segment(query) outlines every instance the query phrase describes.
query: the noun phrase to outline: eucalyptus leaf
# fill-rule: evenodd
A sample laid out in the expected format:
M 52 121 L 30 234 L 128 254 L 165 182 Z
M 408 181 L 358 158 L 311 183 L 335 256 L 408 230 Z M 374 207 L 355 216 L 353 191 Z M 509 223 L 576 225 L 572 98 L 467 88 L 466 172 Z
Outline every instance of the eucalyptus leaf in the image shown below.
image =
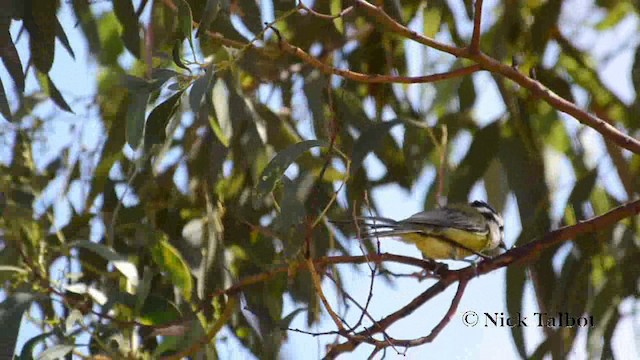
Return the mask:
M 80 240 L 65 245 L 69 248 L 84 248 L 93 252 L 99 255 L 113 264 L 115 268 L 119 270 L 130 282 L 133 286 L 137 286 L 139 282 L 138 272 L 136 266 L 128 260 L 126 256 L 116 253 L 113 249 L 105 245 L 84 240 Z
M 351 170 L 352 174 L 356 172 L 362 164 L 368 153 L 373 151 L 378 148 L 380 144 L 386 136 L 388 136 L 390 129 L 403 122 L 399 119 L 396 119 L 388 121 L 372 124 L 364 131 L 361 134 L 355 142 L 351 158 L 352 163 Z
M 193 282 L 189 267 L 177 249 L 174 247 L 164 239 L 160 239 L 153 245 L 151 247 L 150 251 L 156 265 L 166 272 L 169 277 L 172 281 L 174 285 L 180 289 L 183 297 L 188 300 L 190 299 L 193 287 Z
M 319 140 L 307 140 L 292 145 L 281 151 L 273 158 L 262 172 L 260 178 L 260 180 L 256 188 L 256 201 L 260 199 L 272 191 L 288 167 L 301 155 L 305 152 L 314 147 L 323 146 L 327 146 L 326 142 Z

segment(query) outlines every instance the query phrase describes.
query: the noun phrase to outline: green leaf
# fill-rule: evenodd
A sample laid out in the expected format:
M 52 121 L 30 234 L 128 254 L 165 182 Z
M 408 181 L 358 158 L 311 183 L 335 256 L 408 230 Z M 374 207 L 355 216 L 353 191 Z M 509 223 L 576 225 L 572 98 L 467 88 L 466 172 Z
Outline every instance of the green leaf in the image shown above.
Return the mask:
M 189 103 L 194 114 L 197 114 L 199 111 L 205 94 L 211 89 L 214 76 L 215 72 L 215 68 L 213 63 L 206 67 L 204 74 L 194 81 L 189 94 Z
M 113 2 L 113 9 L 118 21 L 123 25 L 123 32 L 121 37 L 126 48 L 137 58 L 141 59 L 141 41 L 139 33 L 139 27 L 138 20 L 136 17 L 132 1 L 117 0 Z
M 16 272 L 23 273 L 23 274 L 27 273 L 27 270 L 24 269 L 16 266 L 6 265 L 0 265 L 0 272 L 6 271 L 9 272 Z
M 499 148 L 500 130 L 500 122 L 496 121 L 478 131 L 475 135 L 472 143 L 465 157 L 461 162 L 453 174 L 449 189 L 448 200 L 454 202 L 466 202 L 469 193 L 472 187 L 484 174 L 487 170 L 491 161 L 497 154 Z
M 12 358 L 17 338 L 20 332 L 20 326 L 23 313 L 28 310 L 32 303 L 36 298 L 35 294 L 21 292 L 10 294 L 0 305 L 0 324 L 2 324 L 2 331 L 0 331 L 0 359 L 8 359 Z
M 184 90 L 181 90 L 174 94 L 152 110 L 145 124 L 144 137 L 144 152 L 147 153 L 151 150 L 154 145 L 164 143 L 166 138 L 166 127 L 171 118 L 173 117 L 179 105 L 180 100 Z
M 63 97 L 62 95 L 53 82 L 50 76 L 48 74 L 47 76 L 48 92 L 54 102 L 62 109 L 68 112 L 73 113 L 74 113 Z
M 161 296 L 150 294 L 146 299 L 140 310 L 140 314 L 137 319 L 144 325 L 158 325 L 171 323 L 181 318 L 181 314 L 174 304 Z
M 209 116 L 210 124 L 214 133 L 225 147 L 228 147 L 233 131 L 230 115 L 228 90 L 224 81 L 221 79 L 216 82 L 213 88 L 212 95 L 212 101 L 215 112 L 215 118 Z
M 526 280 L 524 267 L 519 266 L 512 266 L 507 267 L 506 286 L 506 302 L 508 313 L 515 318 L 517 314 L 521 314 L 523 309 L 522 304 L 522 297 Z M 529 358 L 526 355 L 526 344 L 525 344 L 523 328 L 518 326 L 513 326 L 511 329 L 512 336 L 518 352 L 523 359 Z
M 29 33 L 29 48 L 32 62 L 36 68 L 42 73 L 47 74 L 50 70 L 54 60 L 55 44 L 55 29 L 57 20 L 56 15 L 56 2 L 48 0 L 31 0 L 31 6 L 25 9 L 24 24 Z
M 19 56 L 11 37 L 9 30 L 9 25 L 8 23 L 4 29 L 0 25 L 0 57 L 8 72 L 11 76 L 20 93 L 24 93 L 25 83 L 25 78 Z
M 472 108 L 475 102 L 476 98 L 476 93 L 472 76 L 464 76 L 458 90 L 459 104 L 460 111 L 466 111 Z
M 173 284 L 179 288 L 182 292 L 183 297 L 187 300 L 190 300 L 193 287 L 193 281 L 191 276 L 189 267 L 180 254 L 177 249 L 170 244 L 164 238 L 159 240 L 151 247 L 150 251 L 155 263 L 165 272 L 168 274 L 171 279 Z
M 395 119 L 390 121 L 375 123 L 362 132 L 354 145 L 351 159 L 352 159 L 351 173 L 355 174 L 358 169 L 362 164 L 368 153 L 377 149 L 385 137 L 389 135 L 389 131 L 395 126 L 403 122 L 399 119 Z
M 440 8 L 436 6 L 425 6 L 423 13 L 423 31 L 425 36 L 432 38 L 437 34 L 440 28 L 442 17 L 442 13 Z
M 84 240 L 81 240 L 70 243 L 66 245 L 69 249 L 74 247 L 87 249 L 97 254 L 108 261 L 112 262 L 115 268 L 119 270 L 129 281 L 134 286 L 138 286 L 139 280 L 138 272 L 136 266 L 128 260 L 126 256 L 117 253 L 112 249 L 102 244 Z
M 73 327 L 74 327 L 76 323 L 78 323 L 82 324 L 82 321 L 84 317 L 81 311 L 77 309 L 73 309 L 70 314 L 69 314 L 65 320 L 65 331 L 68 335 L 69 334 L 73 331 Z
M 285 329 L 287 329 L 296 316 L 300 313 L 307 310 L 307 308 L 298 308 L 293 311 L 280 320 L 280 328 Z
M 11 121 L 13 120 L 7 97 L 5 92 L 4 89 L 1 79 L 0 80 L 0 114 L 1 114 L 8 120 L 6 121 Z
M 55 345 L 48 348 L 39 355 L 37 359 L 40 360 L 57 360 L 63 358 L 72 351 L 73 351 L 74 347 L 73 345 L 65 345 L 59 344 L 61 345 Z
M 146 90 L 141 90 L 135 93 L 130 93 L 129 98 L 129 104 L 126 117 L 126 141 L 133 149 L 137 149 L 140 143 L 143 138 L 145 122 L 145 116 L 146 108 L 149 97 L 149 92 Z
M 216 18 L 220 9 L 220 0 L 207 0 L 207 1 L 198 29 L 196 33 L 196 38 L 200 36 L 201 33 L 206 32 L 211 24 Z
M 56 36 L 60 41 L 63 46 L 71 56 L 75 61 L 75 55 L 70 43 L 64 30 L 57 18 L 56 21 Z
M 148 296 L 151 289 L 151 282 L 155 273 L 148 267 L 145 267 L 143 273 L 142 281 L 137 288 L 135 295 L 136 297 L 135 312 L 138 313 L 144 304 Z
M 273 158 L 262 172 L 260 178 L 259 182 L 256 188 L 256 200 L 260 199 L 272 191 L 288 167 L 301 155 L 305 152 L 314 147 L 321 146 L 327 146 L 326 142 L 319 140 L 307 140 L 292 145 L 281 151 Z
M 72 0 L 72 6 L 81 29 L 87 39 L 87 43 L 91 54 L 96 55 L 100 53 L 101 47 L 101 42 L 99 37 L 97 24 L 89 6 L 89 2 L 86 0 Z
M 305 201 L 310 190 L 312 189 L 314 180 L 315 180 L 313 176 L 308 176 L 298 177 L 295 182 L 291 180 L 284 174 L 281 179 L 283 184 L 284 191 L 280 205 L 281 211 L 276 221 L 276 228 L 284 232 L 288 231 L 290 227 L 297 225 L 303 221 L 306 213 L 305 208 Z
M 181 52 L 182 45 L 182 41 L 178 39 L 176 39 L 172 50 L 172 58 L 174 62 L 178 67 L 182 68 L 191 72 L 191 71 L 182 61 L 180 52 Z
M 47 333 L 40 334 L 28 340 L 23 346 L 20 355 L 19 360 L 30 360 L 34 359 L 33 352 L 38 344 L 56 333 L 56 331 L 46 332 Z
M 180 31 L 182 36 L 188 39 L 190 46 L 192 51 L 195 52 L 192 39 L 192 24 L 193 20 L 192 13 L 191 9 L 188 3 L 184 0 L 178 0 L 177 4 L 178 8 L 179 26 Z

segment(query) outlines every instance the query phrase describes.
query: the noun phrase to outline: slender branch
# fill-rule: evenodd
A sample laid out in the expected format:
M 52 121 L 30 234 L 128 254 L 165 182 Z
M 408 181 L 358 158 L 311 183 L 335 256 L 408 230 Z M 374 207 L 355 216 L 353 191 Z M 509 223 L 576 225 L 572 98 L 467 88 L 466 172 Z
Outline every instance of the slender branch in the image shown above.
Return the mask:
M 311 14 L 319 18 L 325 19 L 328 20 L 334 20 L 338 18 L 340 18 L 348 14 L 353 10 L 353 6 L 350 6 L 344 9 L 337 14 L 335 15 L 329 15 L 318 12 L 313 9 L 308 7 L 301 1 L 299 1 L 298 8 Z
M 595 232 L 611 225 L 627 217 L 640 213 L 640 200 L 635 201 L 618 207 L 602 215 L 574 225 L 565 227 L 549 232 L 541 238 L 518 248 L 513 249 L 495 258 L 484 260 L 475 266 L 471 266 L 458 270 L 444 272 L 439 281 L 412 300 L 408 304 L 369 327 L 353 335 L 346 342 L 333 346 L 324 358 L 331 359 L 342 353 L 351 351 L 360 344 L 360 340 L 365 336 L 369 336 L 384 330 L 397 321 L 409 315 L 419 307 L 443 291 L 454 282 L 466 282 L 475 277 L 514 263 L 523 263 L 532 261 L 545 250 L 560 243 L 574 238 L 582 233 Z M 410 343 L 417 340 L 388 340 L 396 346 L 416 346 Z
M 480 52 L 479 45 L 480 47 L 480 38 L 481 22 L 482 12 L 483 0 L 475 0 L 474 15 L 474 24 L 472 37 L 470 45 L 468 48 L 470 53 L 476 54 Z
M 324 73 L 338 75 L 350 80 L 366 83 L 401 83 L 405 84 L 428 83 L 465 76 L 483 69 L 477 64 L 446 72 L 429 75 L 412 77 L 374 74 L 365 74 L 349 70 L 339 69 L 326 64 L 305 52 L 305 51 L 289 43 L 281 37 L 279 37 L 279 44 L 281 49 L 290 54 L 300 59 L 311 66 L 318 69 Z
M 355 0 L 355 6 L 359 9 L 363 9 L 370 15 L 393 32 L 432 48 L 448 53 L 457 57 L 463 57 L 467 50 L 465 49 L 445 44 L 411 30 L 396 21 L 387 14 L 380 8 L 369 3 L 363 0 Z
M 502 63 L 486 55 L 479 51 L 475 52 L 470 48 L 459 48 L 444 44 L 430 38 L 420 35 L 394 20 L 381 9 L 363 0 L 355 0 L 357 7 L 363 9 L 391 31 L 425 45 L 448 53 L 460 58 L 464 58 L 475 61 L 485 70 L 500 74 L 527 89 L 559 111 L 569 114 L 580 122 L 596 130 L 605 138 L 634 153 L 640 154 L 640 140 L 634 138 L 623 133 L 605 121 L 579 108 L 574 104 L 552 92 L 541 83 L 521 73 L 513 67 Z

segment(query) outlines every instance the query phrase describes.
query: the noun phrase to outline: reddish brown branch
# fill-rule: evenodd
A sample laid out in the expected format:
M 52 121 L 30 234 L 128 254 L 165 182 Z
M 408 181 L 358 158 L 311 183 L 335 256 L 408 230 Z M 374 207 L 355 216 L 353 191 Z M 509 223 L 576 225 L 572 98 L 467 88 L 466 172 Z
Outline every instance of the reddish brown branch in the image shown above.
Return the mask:
M 511 66 L 503 64 L 479 51 L 475 52 L 471 47 L 465 48 L 459 48 L 444 44 L 430 38 L 420 35 L 394 20 L 381 9 L 363 0 L 355 0 L 357 7 L 363 9 L 391 31 L 425 45 L 448 53 L 460 58 L 470 59 L 481 65 L 483 69 L 500 74 L 532 92 L 548 103 L 557 110 L 569 114 L 580 122 L 596 130 L 604 137 L 622 147 L 640 155 L 640 141 L 623 133 L 605 121 L 579 108 L 574 104 L 566 100 L 554 93 L 539 82 L 521 73 Z
M 282 50 L 298 58 L 309 65 L 320 70 L 324 73 L 338 75 L 350 80 L 366 83 L 402 83 L 406 84 L 425 83 L 430 83 L 463 76 L 482 70 L 482 68 L 477 64 L 442 73 L 416 77 L 370 74 L 365 74 L 349 70 L 339 69 L 326 64 L 307 53 L 298 47 L 292 45 L 282 38 L 280 38 L 280 46 Z
M 595 232 L 612 225 L 625 218 L 640 213 L 640 199 L 636 201 L 620 206 L 602 215 L 574 225 L 565 227 L 549 232 L 543 237 L 518 248 L 513 249 L 495 258 L 481 261 L 477 266 L 470 266 L 459 270 L 442 272 L 440 280 L 406 305 L 373 325 L 352 336 L 343 343 L 333 346 L 327 354 L 325 358 L 334 358 L 342 353 L 351 351 L 360 344 L 359 339 L 371 336 L 386 329 L 395 322 L 411 314 L 419 307 L 437 295 L 441 293 L 450 285 L 455 282 L 467 282 L 472 278 L 515 263 L 531 262 L 545 250 L 584 233 Z M 411 342 L 424 341 L 425 338 L 410 340 L 400 340 L 390 339 L 386 342 L 399 346 L 414 346 Z M 384 346 L 382 343 L 375 346 Z
M 357 9 L 359 8 L 363 9 L 372 17 L 387 27 L 393 32 L 422 44 L 450 54 L 459 57 L 463 57 L 467 49 L 460 48 L 442 43 L 409 29 L 403 25 L 397 22 L 383 11 L 382 9 L 363 0 L 355 0 L 355 5 Z
M 474 15 L 474 24 L 472 37 L 471 42 L 469 48 L 469 52 L 474 54 L 480 52 L 479 45 L 480 47 L 480 36 L 481 24 L 482 10 L 483 0 L 475 0 Z

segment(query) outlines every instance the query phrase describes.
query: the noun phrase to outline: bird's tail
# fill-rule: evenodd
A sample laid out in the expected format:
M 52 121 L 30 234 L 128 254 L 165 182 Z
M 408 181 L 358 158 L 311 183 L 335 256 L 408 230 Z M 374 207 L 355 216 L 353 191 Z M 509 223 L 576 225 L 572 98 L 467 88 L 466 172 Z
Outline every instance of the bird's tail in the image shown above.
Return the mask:
M 401 228 L 401 223 L 395 220 L 383 217 L 375 216 L 367 216 L 365 217 L 358 217 L 354 219 L 342 220 L 331 220 L 330 222 L 336 225 L 351 225 L 355 227 L 359 233 L 360 237 L 364 239 L 368 239 L 382 237 L 393 237 L 416 232 L 413 230 Z

